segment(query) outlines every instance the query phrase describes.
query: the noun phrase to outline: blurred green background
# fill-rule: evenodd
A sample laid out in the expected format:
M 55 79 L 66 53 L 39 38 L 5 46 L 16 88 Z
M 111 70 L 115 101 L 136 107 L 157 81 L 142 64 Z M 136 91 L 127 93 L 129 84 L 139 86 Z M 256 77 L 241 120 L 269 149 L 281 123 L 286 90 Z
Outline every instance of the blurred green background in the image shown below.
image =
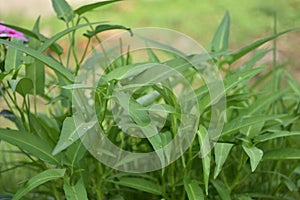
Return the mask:
M 124 0 L 124 1 L 103 7 L 92 12 L 89 16 L 92 21 L 108 21 L 112 23 L 124 25 L 130 27 L 162 27 L 176 30 L 186 34 L 195 39 L 205 47 L 209 44 L 213 34 L 227 9 L 230 13 L 232 22 L 231 39 L 231 48 L 238 47 L 256 39 L 271 34 L 273 25 L 273 13 L 276 12 L 278 21 L 278 29 L 281 30 L 292 27 L 300 26 L 300 0 L 243 0 L 239 1 L 235 0 Z M 16 0 L 0 0 L 0 20 L 4 20 L 8 23 L 23 25 L 30 29 L 38 15 L 42 15 L 42 31 L 49 35 L 58 31 L 64 28 L 64 24 L 57 22 L 51 7 L 51 0 L 28 0 L 24 1 Z M 95 0 L 67 0 L 75 8 L 86 3 L 95 2 Z

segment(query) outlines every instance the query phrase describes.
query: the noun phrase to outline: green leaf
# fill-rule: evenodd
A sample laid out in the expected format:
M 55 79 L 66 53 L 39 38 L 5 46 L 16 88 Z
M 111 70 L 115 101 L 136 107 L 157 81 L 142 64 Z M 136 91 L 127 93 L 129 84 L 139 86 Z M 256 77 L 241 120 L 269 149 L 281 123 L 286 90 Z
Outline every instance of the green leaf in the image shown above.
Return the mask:
M 61 158 L 52 156 L 51 152 L 53 147 L 47 142 L 43 139 L 39 138 L 39 137 L 29 133 L 22 131 L 4 129 L 0 129 L 0 140 L 3 140 L 13 145 L 17 146 L 26 151 L 30 153 L 40 159 L 48 163 L 56 165 L 60 165 L 60 159 Z
M 36 175 L 29 180 L 23 187 L 19 189 L 15 195 L 14 195 L 12 200 L 18 200 L 20 199 L 30 191 L 39 186 L 47 182 L 55 179 L 62 178 L 64 175 L 66 170 L 64 169 L 49 169 L 47 170 L 40 173 L 41 174 Z
M 34 32 L 30 30 L 17 26 L 9 24 L 3 23 L 0 24 L 7 27 L 8 27 L 23 33 L 24 34 L 30 37 L 37 39 L 39 39 L 39 36 Z
M 90 38 L 94 36 L 99 33 L 110 30 L 119 29 L 127 30 L 128 31 L 132 34 L 131 29 L 123 26 L 121 25 L 115 25 L 105 24 L 101 24 L 103 25 L 98 25 L 95 30 L 91 31 L 87 31 L 87 32 L 83 34 L 88 38 Z
M 262 158 L 264 153 L 263 152 L 262 150 L 257 148 L 257 147 L 254 146 L 248 147 L 246 145 L 242 145 L 243 148 L 246 153 L 250 159 L 250 163 L 252 172 L 254 172 Z
M 147 192 L 152 194 L 161 195 L 162 193 L 162 187 L 158 184 L 151 181 L 140 178 L 128 177 L 124 177 L 119 180 L 121 181 L 116 182 L 114 181 L 113 183 L 124 186 L 128 187 L 141 191 Z
M 207 196 L 208 194 L 208 187 L 210 171 L 211 168 L 210 167 L 211 156 L 210 147 L 209 136 L 207 130 L 204 126 L 200 125 L 199 130 L 197 132 L 199 144 L 201 149 L 200 151 L 202 163 L 203 176 L 203 180 L 205 185 L 205 192 Z
M 52 0 L 52 5 L 56 13 L 58 18 L 68 23 L 73 19 L 74 15 L 73 9 L 70 6 L 65 0 Z
M 254 125 L 258 123 L 279 119 L 285 115 L 254 115 L 250 117 L 245 117 L 243 116 L 236 118 L 225 124 L 225 125 L 222 132 L 222 136 L 224 136 L 235 132 L 243 128 L 248 127 Z
M 79 15 L 81 15 L 92 10 L 102 6 L 116 2 L 120 1 L 122 0 L 112 0 L 108 1 L 103 1 L 90 4 L 82 6 L 82 7 L 77 8 L 74 12 Z
M 236 73 L 230 74 L 229 76 L 225 77 L 225 80 L 223 81 L 225 89 L 225 92 L 227 92 L 231 89 L 237 86 L 246 82 L 251 78 L 259 73 L 265 69 L 266 68 L 260 67 L 259 68 L 249 69 L 251 70 L 246 70 Z M 224 94 L 222 93 L 214 99 L 211 99 L 210 95 L 208 92 L 207 86 L 205 84 L 205 86 L 198 88 L 195 92 L 199 100 L 200 106 L 199 106 L 202 112 L 204 110 L 208 107 L 214 102 L 218 99 L 222 97 Z
M 283 31 L 271 36 L 258 40 L 255 42 L 244 47 L 237 51 L 230 53 L 228 57 L 228 63 L 231 64 L 243 56 L 257 48 L 265 43 L 274 39 L 286 33 L 300 29 L 298 28 L 293 28 L 285 31 Z
M 9 80 L 9 83 L 11 87 L 12 91 L 17 92 L 24 97 L 25 97 L 25 95 L 31 92 L 33 88 L 33 84 L 31 79 L 27 78 L 23 78 L 18 80 L 11 79 L 13 80 Z
M 10 72 L 11 70 L 15 70 L 19 68 L 22 62 L 22 52 L 14 48 L 8 48 L 6 55 L 5 63 L 4 67 L 5 71 Z M 12 41 L 19 45 L 23 45 L 23 40 L 19 39 L 12 39 Z
M 266 97 L 266 95 L 262 95 L 258 97 L 258 99 L 245 109 L 241 110 L 241 115 L 249 115 L 258 114 L 264 111 L 269 108 L 269 104 L 270 105 L 288 92 L 288 89 L 284 89 L 275 93 L 268 94 Z
M 259 143 L 264 142 L 278 138 L 283 137 L 295 136 L 299 136 L 300 134 L 300 132 L 296 131 L 277 131 L 273 133 L 268 133 L 256 136 L 253 141 L 255 142 L 253 143 Z
M 222 21 L 217 30 L 212 40 L 211 45 L 211 51 L 214 52 L 219 52 L 226 51 L 228 50 L 228 46 L 230 30 L 230 16 L 228 10 L 225 15 L 222 20 Z
M 45 38 L 44 43 L 39 49 L 38 51 L 41 53 L 51 46 L 56 44 L 55 42 L 59 39 L 68 34 L 69 33 L 84 27 L 90 27 L 88 26 L 99 24 L 103 22 L 96 22 L 94 23 L 90 23 L 82 24 L 74 26 L 73 26 L 60 32 L 56 34 L 50 38 L 49 39 Z M 58 53 L 60 54 L 59 51 Z
M 59 133 L 54 129 L 50 127 L 41 119 L 37 116 L 31 113 L 29 113 L 28 116 L 30 127 L 32 132 L 33 132 L 42 139 L 46 141 L 52 145 L 54 145 L 54 141 L 58 141 L 57 140 Z
M 80 129 L 84 129 L 86 127 L 92 127 L 95 123 L 96 122 L 84 123 L 83 123 L 77 126 L 75 125 L 73 117 L 68 117 L 64 120 L 61 134 L 59 140 L 52 153 L 52 155 L 55 155 L 59 153 L 65 149 L 76 141 L 80 138 L 80 135 L 76 132 Z
M 203 200 L 205 199 L 204 196 L 203 192 L 201 188 L 198 183 L 194 180 L 185 179 L 184 182 L 184 187 L 187 194 L 189 200 Z
M 231 200 L 230 192 L 229 191 L 224 184 L 224 183 L 218 180 L 211 180 L 212 183 L 217 191 L 219 195 L 221 200 Z
M 300 149 L 288 148 L 282 148 L 280 149 L 275 149 L 265 152 L 264 153 L 263 160 L 296 160 L 300 159 Z
M 68 184 L 66 180 L 65 181 L 63 188 L 65 193 L 65 196 L 67 200 L 88 200 L 87 194 L 82 177 L 76 184 L 75 186 L 71 186 Z
M 73 74 L 72 74 L 63 66 L 55 60 L 54 59 L 39 52 L 30 48 L 18 44 L 14 42 L 10 42 L 2 39 L 0 39 L 0 43 L 2 43 L 10 47 L 15 48 L 23 52 L 24 52 L 40 61 L 48 66 L 55 71 L 59 73 L 70 81 L 73 82 L 74 78 Z
M 80 139 L 79 141 L 75 142 L 70 146 L 67 149 L 65 154 L 69 161 L 70 162 L 66 164 L 68 164 L 74 168 L 78 165 L 80 161 L 84 156 L 87 151 L 83 143 L 82 143 Z
M 214 148 L 215 160 L 216 165 L 215 168 L 214 174 L 214 178 L 215 180 L 221 171 L 222 167 L 226 160 L 229 154 L 229 153 L 233 146 L 233 144 L 225 143 L 217 143 Z
M 28 62 L 26 65 L 26 77 L 31 79 L 33 83 L 34 87 L 33 94 L 44 94 L 45 80 L 45 75 L 44 64 L 40 61 L 36 60 L 29 56 L 28 57 L 31 62 Z M 38 49 L 39 48 L 41 43 L 39 40 L 32 38 L 29 41 L 29 47 L 34 49 Z M 39 17 L 36 22 L 33 29 L 38 35 L 39 33 L 39 27 L 40 17 Z

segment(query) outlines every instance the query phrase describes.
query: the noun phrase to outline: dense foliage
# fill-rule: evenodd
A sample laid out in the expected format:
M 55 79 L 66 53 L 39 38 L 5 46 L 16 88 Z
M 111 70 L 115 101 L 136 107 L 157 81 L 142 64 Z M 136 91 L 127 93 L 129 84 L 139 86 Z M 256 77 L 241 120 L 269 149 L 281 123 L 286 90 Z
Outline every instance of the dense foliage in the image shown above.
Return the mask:
M 52 0 L 53 7 L 59 19 L 66 23 L 66 29 L 47 39 L 39 30 L 40 19 L 37 19 L 32 30 L 8 24 L 2 24 L 26 35 L 28 39 L 14 37 L 13 35 L 0 39 L 1 47 L 0 100 L 7 106 L 0 111 L 0 116 L 12 122 L 12 126 L 0 125 L 0 139 L 5 148 L 1 150 L 0 181 L 0 199 L 83 199 L 191 199 L 219 199 L 223 200 L 236 199 L 242 200 L 259 199 L 300 199 L 300 181 L 300 139 L 300 86 L 283 64 L 278 64 L 276 58 L 276 41 L 272 50 L 256 50 L 263 44 L 274 40 L 278 37 L 296 29 L 287 30 L 259 40 L 235 51 L 230 51 L 228 47 L 230 27 L 230 15 L 226 13 L 212 40 L 206 61 L 217 66 L 223 77 L 224 88 L 226 95 L 226 108 L 225 123 L 221 134 L 212 151 L 199 158 L 199 153 L 210 122 L 211 110 L 212 105 L 208 89 L 204 83 L 195 82 L 194 78 L 199 72 L 191 66 L 186 66 L 182 73 L 195 88 L 195 93 L 199 102 L 200 118 L 197 133 L 192 144 L 180 159 L 163 169 L 146 173 L 134 173 L 120 172 L 102 164 L 89 153 L 79 138 L 72 114 L 72 90 L 81 87 L 73 83 L 86 59 L 88 51 L 99 45 L 102 41 L 98 34 L 107 30 L 120 29 L 131 32 L 129 28 L 119 25 L 112 25 L 101 22 L 89 22 L 85 14 L 94 9 L 118 1 L 114 0 L 89 4 L 74 10 L 63 0 Z M 108 100 L 117 84 L 122 81 L 124 70 L 136 64 L 130 55 L 125 55 L 107 67 L 104 71 L 108 78 L 99 83 L 96 92 L 96 107 L 99 124 L 107 130 L 106 134 L 110 140 L 128 150 L 140 152 L 147 152 L 155 150 L 164 145 L 175 135 L 180 123 L 180 114 L 177 101 L 168 89 L 154 84 L 139 89 L 132 100 L 133 108 L 138 111 L 131 113 L 134 122 L 142 124 L 144 113 L 140 112 L 141 108 L 147 111 L 147 107 L 134 100 L 155 92 L 159 94 L 151 103 L 164 103 L 169 111 L 167 120 L 158 136 L 159 140 L 142 139 L 136 140 L 126 137 L 122 130 L 116 126 L 116 122 L 108 105 Z M 146 62 L 168 63 L 175 68 L 181 65 L 181 61 L 175 54 L 161 59 L 160 54 L 149 49 Z M 261 66 L 257 64 L 264 56 L 273 52 L 274 61 L 268 66 Z M 59 40 L 68 36 L 69 46 L 64 49 L 59 45 Z M 77 41 L 80 36 L 86 39 L 84 48 L 78 46 Z M 140 73 L 133 74 L 131 78 L 140 78 Z M 249 59 L 245 61 L 242 57 L 250 53 Z M 83 36 L 78 34 L 80 29 L 85 29 Z M 11 150 L 7 143 L 18 147 Z

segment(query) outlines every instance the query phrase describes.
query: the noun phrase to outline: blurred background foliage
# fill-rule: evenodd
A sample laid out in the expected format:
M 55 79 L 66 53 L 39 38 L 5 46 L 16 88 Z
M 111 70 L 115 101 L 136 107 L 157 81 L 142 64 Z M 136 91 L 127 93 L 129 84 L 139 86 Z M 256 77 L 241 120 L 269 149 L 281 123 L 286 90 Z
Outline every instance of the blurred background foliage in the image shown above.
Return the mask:
M 230 12 L 232 21 L 231 34 L 231 48 L 235 49 L 258 38 L 270 35 L 273 31 L 273 13 L 277 12 L 278 28 L 280 30 L 300 25 L 300 0 L 268 0 L 264 1 L 258 0 L 245 0 L 241 1 L 231 0 L 135 0 L 124 0 L 124 1 L 98 9 L 90 13 L 88 17 L 94 21 L 108 21 L 111 23 L 121 24 L 133 28 L 151 26 L 169 28 L 179 31 L 188 35 L 196 40 L 205 47 L 207 47 L 213 34 L 226 10 Z M 42 14 L 42 31 L 50 35 L 64 27 L 64 23 L 58 24 L 56 18 L 52 9 L 50 0 L 28 0 L 24 1 L 16 0 L 4 1 L 6 0 L 0 0 L 0 19 L 12 24 L 21 24 L 30 29 L 33 25 L 33 20 Z M 67 0 L 75 8 L 87 2 L 93 2 L 97 0 Z

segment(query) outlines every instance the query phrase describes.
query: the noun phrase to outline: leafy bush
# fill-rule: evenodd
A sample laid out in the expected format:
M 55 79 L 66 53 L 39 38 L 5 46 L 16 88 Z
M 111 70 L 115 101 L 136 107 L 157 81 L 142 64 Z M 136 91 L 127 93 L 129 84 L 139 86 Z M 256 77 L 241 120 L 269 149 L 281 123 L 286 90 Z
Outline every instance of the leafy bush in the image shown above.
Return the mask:
M 211 108 L 225 97 L 214 100 L 210 98 L 208 87 L 194 78 L 199 72 L 189 65 L 180 71 L 195 88 L 195 93 L 198 100 L 200 116 L 196 136 L 188 150 L 179 159 L 163 169 L 145 173 L 122 172 L 102 164 L 90 154 L 77 133 L 79 128 L 74 121 L 74 102 L 71 89 L 82 89 L 82 85 L 75 84 L 75 77 L 79 75 L 87 57 L 87 52 L 102 43 L 97 33 L 115 29 L 123 29 L 130 32 L 129 28 L 123 26 L 106 24 L 102 22 L 89 22 L 85 14 L 94 9 L 118 1 L 114 0 L 86 5 L 74 10 L 63 0 L 51 0 L 58 18 L 66 23 L 66 29 L 49 38 L 39 32 L 39 18 L 31 30 L 8 24 L 3 25 L 25 34 L 29 41 L 10 37 L 0 39 L 1 47 L 1 71 L 0 75 L 1 93 L 1 100 L 6 103 L 7 109 L 1 110 L 1 115 L 14 123 L 14 127 L 0 126 L 0 141 L 9 143 L 19 148 L 15 151 L 2 151 L 4 158 L 10 155 L 12 160 L 1 165 L 1 176 L 5 178 L 10 171 L 20 169 L 22 173 L 29 173 L 31 178 L 17 187 L 17 192 L 12 185 L 5 185 L 1 191 L 3 199 L 127 199 L 219 199 L 223 200 L 234 199 L 244 200 L 253 199 L 299 199 L 300 175 L 299 161 L 300 157 L 299 140 L 300 86 L 285 69 L 274 60 L 271 68 L 256 65 L 270 50 L 255 50 L 265 43 L 296 29 L 291 29 L 260 40 L 234 51 L 228 49 L 230 25 L 229 12 L 225 15 L 214 36 L 210 48 L 209 57 L 204 61 L 216 65 L 223 76 L 224 90 L 226 94 L 226 114 L 217 114 L 226 121 L 219 138 L 210 137 L 210 143 L 216 143 L 211 151 L 199 156 L 209 129 L 210 118 L 213 114 Z M 95 94 L 95 107 L 99 124 L 106 132 L 108 138 L 114 143 L 127 150 L 139 152 L 149 152 L 167 144 L 176 135 L 182 115 L 177 99 L 168 89 L 155 84 L 140 88 L 130 101 L 133 109 L 129 115 L 136 124 L 145 122 L 148 107 L 135 100 L 153 93 L 158 94 L 149 104 L 162 103 L 169 113 L 166 122 L 160 132 L 158 138 L 132 139 L 124 134 L 122 129 L 118 127 L 108 102 L 118 84 L 125 80 L 124 75 L 138 63 L 128 54 L 120 57 L 103 70 L 104 76 L 98 83 Z M 180 59 L 172 53 L 162 62 L 161 54 L 149 48 L 146 63 L 166 63 L 177 69 L 183 66 Z M 84 34 L 86 45 L 83 50 L 77 46 L 78 30 L 83 28 L 88 29 Z M 233 64 L 252 51 L 252 56 L 238 68 L 232 69 Z M 60 46 L 58 40 L 68 35 L 70 45 L 65 50 Z M 142 78 L 141 73 L 132 73 L 130 79 Z M 16 180 L 10 180 L 10 184 L 15 184 Z M 272 50 L 276 56 L 276 47 Z M 46 103 L 46 109 L 40 105 Z M 179 83 L 169 83 L 174 86 Z

